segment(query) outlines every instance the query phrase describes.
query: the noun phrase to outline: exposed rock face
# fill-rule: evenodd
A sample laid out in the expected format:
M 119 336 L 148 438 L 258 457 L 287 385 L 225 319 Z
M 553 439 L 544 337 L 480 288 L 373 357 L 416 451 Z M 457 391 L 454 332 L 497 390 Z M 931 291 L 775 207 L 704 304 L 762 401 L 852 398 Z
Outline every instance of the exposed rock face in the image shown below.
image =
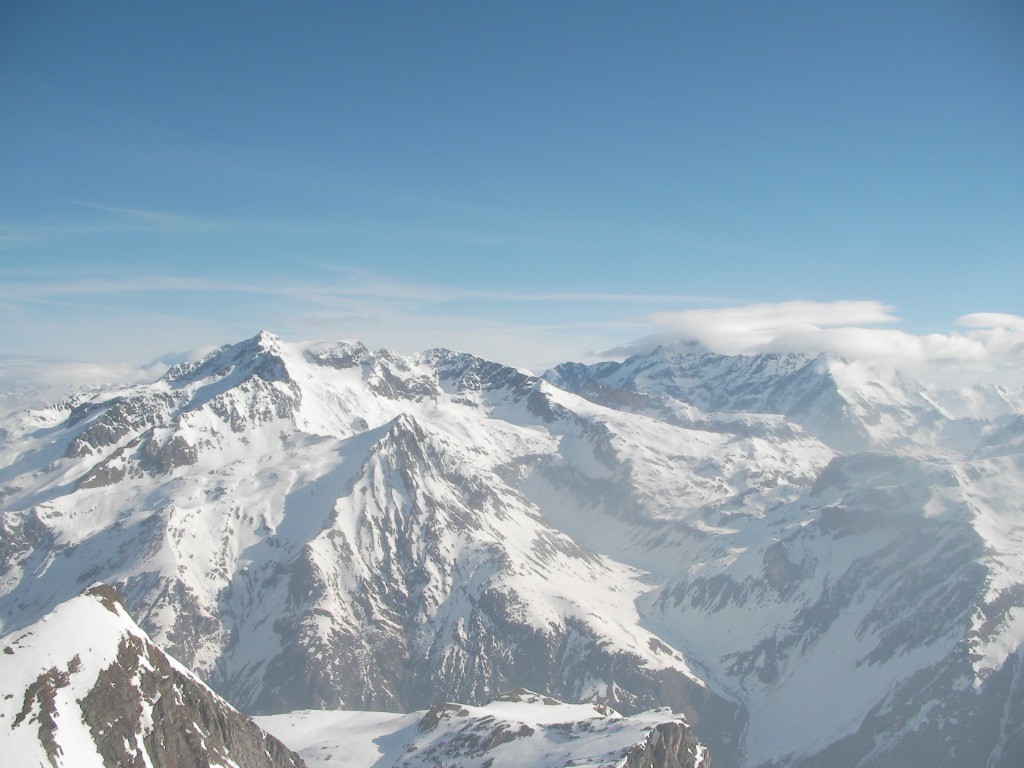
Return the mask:
M 136 638 L 126 638 L 122 643 L 115 663 L 100 673 L 95 685 L 81 702 L 82 713 L 106 766 L 141 767 L 148 763 L 157 768 L 194 768 L 231 761 L 244 766 L 297 766 L 301 763 L 276 740 L 255 728 L 251 721 L 169 664 L 165 656 Z M 142 720 L 146 705 L 151 706 L 152 727 L 148 729 Z M 142 733 L 142 747 L 136 742 Z
M 712 768 L 711 760 L 685 724 L 678 722 L 670 722 L 657 725 L 644 742 L 633 747 L 627 755 L 623 768 L 698 768 Z
M 261 768 L 301 768 L 301 759 L 230 706 L 154 645 L 129 619 L 113 589 L 101 585 L 58 607 L 52 614 L 25 631 L 4 638 L 5 647 L 0 662 L 0 741 L 13 765 L 125 768 L 206 768 L 213 765 Z

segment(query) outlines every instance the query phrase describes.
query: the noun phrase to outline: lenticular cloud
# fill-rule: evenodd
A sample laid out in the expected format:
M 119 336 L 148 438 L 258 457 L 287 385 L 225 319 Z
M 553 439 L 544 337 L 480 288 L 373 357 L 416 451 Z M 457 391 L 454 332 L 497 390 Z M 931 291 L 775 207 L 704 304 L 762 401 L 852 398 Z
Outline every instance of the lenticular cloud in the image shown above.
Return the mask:
M 805 346 L 817 335 L 828 329 L 845 328 L 850 326 L 887 324 L 899 321 L 892 313 L 894 308 L 875 301 L 843 301 L 827 303 L 804 301 L 791 301 L 779 303 L 765 303 L 734 307 L 656 313 L 650 317 L 654 323 L 674 330 L 683 336 L 697 341 L 713 351 L 725 354 L 734 354 L 764 351 L 794 351 L 793 346 Z M 781 344 L 789 349 L 777 349 L 781 339 L 789 340 Z
M 879 327 L 899 322 L 894 307 L 875 301 L 846 301 L 828 302 L 791 301 L 722 308 L 655 313 L 649 317 L 652 322 L 668 330 L 671 336 L 695 342 L 712 351 L 724 354 L 752 354 L 768 352 L 834 353 L 847 359 L 862 360 L 914 371 L 918 374 L 948 374 L 950 366 L 975 377 L 985 373 L 992 378 L 1018 384 L 1024 383 L 1024 316 L 995 313 L 974 313 L 957 318 L 955 324 L 968 330 L 949 333 L 915 334 L 893 328 Z

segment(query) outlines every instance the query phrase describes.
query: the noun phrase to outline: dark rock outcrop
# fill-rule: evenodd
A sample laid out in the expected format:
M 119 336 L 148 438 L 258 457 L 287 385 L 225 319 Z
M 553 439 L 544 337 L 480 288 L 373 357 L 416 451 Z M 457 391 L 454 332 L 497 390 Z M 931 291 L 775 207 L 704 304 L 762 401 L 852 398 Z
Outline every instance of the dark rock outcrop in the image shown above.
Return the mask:
M 626 757 L 624 768 L 701 768 L 712 768 L 712 763 L 704 748 L 697 741 L 688 727 L 681 722 L 667 722 L 658 725 L 652 730 L 645 742 L 632 748 Z
M 248 768 L 300 768 L 305 765 L 299 757 L 228 704 L 155 645 L 128 617 L 115 591 L 107 585 L 95 585 L 26 630 L 6 638 L 0 668 L 0 745 L 10 739 L 14 760 L 58 767 L 96 763 L 76 751 L 89 736 L 104 768 L 207 768 L 212 765 L 236 765 Z M 77 705 L 82 718 L 67 718 Z M 79 651 L 66 661 L 69 646 Z M 75 641 L 67 642 L 72 631 Z

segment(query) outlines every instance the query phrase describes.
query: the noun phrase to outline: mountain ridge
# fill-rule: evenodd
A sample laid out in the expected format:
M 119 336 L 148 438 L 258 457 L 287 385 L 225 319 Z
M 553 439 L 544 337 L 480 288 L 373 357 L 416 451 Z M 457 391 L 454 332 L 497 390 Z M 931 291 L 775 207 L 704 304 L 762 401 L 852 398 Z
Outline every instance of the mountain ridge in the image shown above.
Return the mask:
M 917 738 L 921 716 L 946 748 L 988 735 L 994 767 L 1018 734 L 1012 716 L 995 736 L 977 724 L 1018 706 L 1024 540 L 1018 491 L 1024 484 L 1018 417 L 955 418 L 909 380 L 853 378 L 843 361 L 805 357 L 773 362 L 697 357 L 565 368 L 564 385 L 464 353 L 436 350 L 405 357 L 352 342 L 293 344 L 262 334 L 171 370 L 156 382 L 113 390 L 9 421 L 0 449 L 0 631 L 10 632 L 98 578 L 115 583 L 141 624 L 232 701 L 250 711 L 339 706 L 413 710 L 447 699 L 474 705 L 517 685 L 568 700 L 602 700 L 629 713 L 667 704 L 682 710 L 719 765 L 759 766 L 841 754 L 846 766 L 880 766 Z M 797 412 L 713 411 L 679 397 L 727 380 L 734 386 L 715 395 L 728 407 L 802 401 L 807 392 L 861 393 L 839 404 L 867 436 L 855 451 L 824 444 Z M 814 732 L 798 727 L 801 699 L 838 700 Z M 948 703 L 928 721 L 914 701 L 933 694 Z M 824 689 L 808 677 L 826 657 L 836 682 Z M 796 371 L 812 384 L 788 394 Z M 977 713 L 957 723 L 956 707 Z M 945 584 L 941 600 L 928 579 Z
M 85 766 L 146 765 L 161 768 L 243 765 L 255 768 L 304 768 L 300 758 L 231 707 L 180 664 L 163 653 L 130 619 L 114 589 L 97 583 L 55 609 L 23 632 L 4 635 L 0 664 L 0 729 L 6 759 L 17 765 Z

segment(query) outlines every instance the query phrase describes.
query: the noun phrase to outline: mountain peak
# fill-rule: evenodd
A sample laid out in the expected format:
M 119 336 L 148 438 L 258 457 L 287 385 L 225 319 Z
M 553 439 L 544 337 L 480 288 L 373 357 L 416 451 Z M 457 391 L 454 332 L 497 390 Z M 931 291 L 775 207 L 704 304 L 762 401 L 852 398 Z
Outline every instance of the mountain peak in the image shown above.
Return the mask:
M 261 331 L 254 336 L 237 343 L 223 345 L 197 360 L 173 366 L 165 373 L 162 379 L 176 388 L 189 385 L 212 377 L 221 378 L 233 373 L 248 375 L 254 373 L 266 379 L 260 372 L 266 373 L 274 371 L 272 378 L 280 378 L 284 365 L 283 355 L 284 343 L 279 337 L 267 331 Z
M 256 335 L 242 342 L 240 346 L 250 347 L 257 352 L 266 352 L 280 354 L 284 341 L 277 335 L 265 329 L 259 331 Z
M 116 592 L 106 584 L 95 584 L 26 629 L 5 637 L 0 662 L 0 730 L 6 759 L 13 765 L 77 766 L 150 765 L 159 768 L 237 764 L 265 768 L 298 768 L 303 764 L 297 756 L 227 704 L 185 668 L 162 652 L 126 613 Z
M 282 340 L 279 336 L 265 329 L 261 329 L 251 340 L 255 343 L 265 348 L 271 346 L 280 344 Z

